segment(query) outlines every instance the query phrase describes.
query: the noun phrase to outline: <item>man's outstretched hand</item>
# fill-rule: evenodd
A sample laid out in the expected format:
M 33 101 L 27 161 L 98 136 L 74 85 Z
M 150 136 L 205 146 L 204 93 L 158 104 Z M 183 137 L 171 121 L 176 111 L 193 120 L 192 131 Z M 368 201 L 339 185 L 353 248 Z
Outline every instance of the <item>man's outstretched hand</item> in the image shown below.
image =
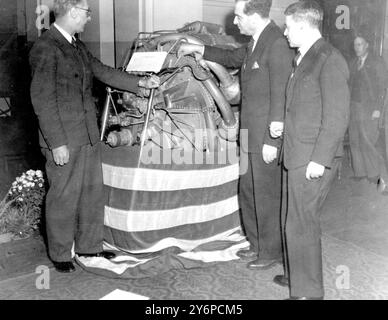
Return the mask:
M 204 52 L 204 46 L 202 45 L 193 44 L 189 43 L 185 43 L 181 44 L 178 50 L 178 57 L 179 57 L 192 54 L 195 53 L 199 54 L 202 56 Z
M 160 86 L 160 79 L 159 77 L 155 75 L 154 75 L 149 76 L 149 77 L 141 79 L 138 83 L 139 87 L 144 87 L 142 88 L 151 89 L 156 88 Z

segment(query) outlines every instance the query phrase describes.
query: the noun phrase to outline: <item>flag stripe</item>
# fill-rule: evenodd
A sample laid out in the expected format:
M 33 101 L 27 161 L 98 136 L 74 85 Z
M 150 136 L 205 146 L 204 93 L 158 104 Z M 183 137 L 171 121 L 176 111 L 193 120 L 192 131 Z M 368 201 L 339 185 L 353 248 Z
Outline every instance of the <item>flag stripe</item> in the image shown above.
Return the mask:
M 147 158 L 147 152 L 143 153 L 143 160 L 145 157 L 145 161 L 139 161 L 140 148 L 136 146 L 130 147 L 111 148 L 107 146 L 104 146 L 103 155 L 102 153 L 103 163 L 116 167 L 139 168 L 145 168 L 178 172 L 180 171 L 195 170 L 210 170 L 225 167 L 239 162 L 238 155 L 238 148 L 235 146 L 228 145 L 223 152 L 196 152 L 191 154 L 192 158 L 190 161 L 179 163 L 175 160 L 171 154 L 172 150 L 162 150 L 155 146 L 153 151 L 156 155 L 158 153 L 161 155 L 153 159 Z
M 121 210 L 105 206 L 105 225 L 119 230 L 130 232 L 156 230 L 170 228 L 176 226 L 196 223 L 214 220 L 225 216 L 231 214 L 239 209 L 237 196 L 236 196 L 217 202 L 205 205 L 201 204 L 200 205 L 184 207 L 168 210 L 146 211 L 141 211 Z
M 76 258 L 81 265 L 89 271 L 105 276 L 117 278 L 138 278 L 152 276 L 176 268 L 194 268 L 217 261 L 237 260 L 236 251 L 249 245 L 242 233 L 237 195 L 239 172 L 238 158 L 236 156 L 237 148 L 230 144 L 226 147 L 235 152 L 234 157 L 219 153 L 210 153 L 184 154 L 186 161 L 190 155 L 202 160 L 195 163 L 189 161 L 185 163 L 155 161 L 143 162 L 138 160 L 139 154 L 139 147 L 121 147 L 113 149 L 107 146 L 103 147 L 103 170 L 105 198 L 105 238 L 104 249 L 117 251 L 118 256 L 110 262 L 100 258 Z M 156 148 L 152 151 L 154 155 L 162 151 Z M 169 159 L 168 153 L 158 159 Z M 148 161 L 150 157 L 143 153 Z
M 183 251 L 213 251 L 213 248 L 219 250 L 217 242 L 223 241 L 226 244 L 231 245 L 237 243 L 246 242 L 246 238 L 242 234 L 241 226 L 225 230 L 219 233 L 214 232 L 208 237 L 204 236 L 201 238 L 191 240 L 189 239 L 182 239 L 170 237 L 161 239 L 147 248 L 145 247 L 138 250 L 130 249 L 114 244 L 108 242 L 104 243 L 104 247 L 109 250 L 119 250 L 127 253 L 136 254 L 137 260 L 151 259 L 159 255 L 161 250 L 171 247 L 178 248 Z M 198 248 L 202 248 L 203 249 L 195 250 Z
M 186 189 L 185 190 L 173 191 L 148 192 L 144 191 L 123 190 L 109 187 L 107 191 L 109 195 L 109 198 L 107 203 L 109 207 L 121 210 L 141 211 L 168 210 L 180 207 L 185 207 L 200 204 L 207 205 L 236 195 L 238 186 L 238 180 L 233 181 L 219 186 L 208 188 Z
M 111 187 L 127 190 L 150 191 L 172 191 L 186 189 L 207 188 L 221 185 L 232 181 L 238 179 L 239 171 L 238 163 L 225 167 L 209 170 L 192 170 L 178 171 L 162 170 L 138 168 L 133 168 L 115 167 L 107 164 L 103 164 L 103 170 L 104 184 Z
M 127 232 L 115 229 L 105 226 L 105 240 L 109 243 L 114 244 L 126 250 L 133 251 L 137 251 L 151 248 L 160 241 L 168 238 L 177 240 L 178 239 L 186 241 L 197 241 L 202 239 L 211 237 L 217 234 L 220 234 L 229 230 L 233 230 L 240 227 L 240 221 L 239 212 L 237 211 L 226 216 L 215 220 L 200 223 L 183 225 L 165 229 L 159 230 L 132 232 Z

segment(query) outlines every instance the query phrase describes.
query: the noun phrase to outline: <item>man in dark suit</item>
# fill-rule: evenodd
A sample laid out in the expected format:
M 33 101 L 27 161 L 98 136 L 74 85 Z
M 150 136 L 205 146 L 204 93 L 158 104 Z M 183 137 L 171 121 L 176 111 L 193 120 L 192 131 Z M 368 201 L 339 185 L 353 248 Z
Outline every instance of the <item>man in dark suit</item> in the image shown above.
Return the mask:
M 352 167 L 355 177 L 360 179 L 365 178 L 377 184 L 379 191 L 387 196 L 388 192 L 388 173 L 386 159 L 386 134 L 385 127 L 386 113 L 385 108 L 387 105 L 388 97 L 386 93 L 388 86 L 388 71 L 383 58 L 374 54 L 373 49 L 369 44 L 374 40 L 367 27 L 362 27 L 355 33 L 354 46 L 356 57 L 349 65 L 350 71 L 350 79 L 349 83 L 351 94 L 351 107 L 349 131 L 349 139 L 352 162 Z
M 243 225 L 250 245 L 250 249 L 241 250 L 237 253 L 239 257 L 254 260 L 248 263 L 248 268 L 257 270 L 269 268 L 281 261 L 282 253 L 280 231 L 280 213 L 281 169 L 276 160 L 280 145 L 280 139 L 271 137 L 269 133 L 269 126 L 274 131 L 282 130 L 284 114 L 286 84 L 291 71 L 293 54 L 279 28 L 276 24 L 269 19 L 269 13 L 272 4 L 272 0 L 238 0 L 235 5 L 235 15 L 234 22 L 239 28 L 241 33 L 252 37 L 249 45 L 233 50 L 227 50 L 213 47 L 185 44 L 180 47 L 179 54 L 202 53 L 205 60 L 213 61 L 228 67 L 241 68 L 241 130 L 248 130 L 248 142 L 240 140 L 241 157 L 248 159 L 248 171 L 240 177 L 239 196 Z
M 41 149 L 46 158 L 46 171 L 50 187 L 46 199 L 46 224 L 49 253 L 56 269 L 61 272 L 71 272 L 75 270 L 72 260 L 72 248 L 74 242 L 74 250 L 79 256 L 113 258 L 114 253 L 102 251 L 103 233 L 103 188 L 100 147 L 95 104 L 92 94 L 92 82 L 94 77 L 112 86 L 125 90 L 137 92 L 139 79 L 126 73 L 106 66 L 92 56 L 82 42 L 73 38 L 75 34 L 83 31 L 85 25 L 90 19 L 90 10 L 86 0 L 54 0 L 54 9 L 56 21 L 35 43 L 30 53 L 30 62 L 32 70 L 31 97 L 33 106 L 39 122 Z M 150 87 L 158 84 L 158 78 L 152 78 L 142 84 Z
M 290 78 L 286 93 L 286 107 L 283 158 L 287 190 L 286 205 L 286 215 L 282 216 L 282 225 L 285 229 L 286 265 L 285 275 L 277 275 L 274 280 L 278 284 L 290 286 L 290 299 L 323 299 L 324 294 L 323 287 L 321 244 L 320 215 L 321 209 L 337 171 L 343 151 L 343 141 L 349 119 L 349 91 L 347 82 L 349 77 L 347 64 L 341 53 L 322 38 L 319 28 L 323 18 L 323 12 L 317 2 L 307 0 L 292 4 L 286 10 L 286 28 L 285 32 L 291 47 L 296 47 L 299 51 L 295 61 L 297 65 Z

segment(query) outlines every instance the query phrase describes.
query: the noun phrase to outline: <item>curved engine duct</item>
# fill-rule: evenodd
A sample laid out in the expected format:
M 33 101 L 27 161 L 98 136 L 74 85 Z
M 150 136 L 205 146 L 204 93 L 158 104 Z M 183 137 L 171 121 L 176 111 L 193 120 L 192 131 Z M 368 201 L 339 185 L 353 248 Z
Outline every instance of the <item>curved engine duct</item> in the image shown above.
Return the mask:
M 196 64 L 193 64 L 192 59 L 187 59 L 186 57 L 180 60 L 180 66 L 188 66 L 193 70 L 193 75 L 197 76 L 198 80 L 202 81 L 205 87 L 215 101 L 219 109 L 223 119 L 222 124 L 222 134 L 220 131 L 220 136 L 224 139 L 229 138 L 227 139 L 235 142 L 238 134 L 238 123 L 229 103 L 223 93 L 211 78 L 206 78 L 198 74 L 199 73 L 196 69 Z M 225 73 L 230 76 L 226 69 L 220 65 L 213 63 L 218 66 L 216 66 L 217 74 L 226 79 Z M 215 123 L 207 127 L 210 129 L 215 128 Z M 233 85 L 232 80 L 225 83 L 230 86 Z
M 146 137 L 147 141 L 155 144 L 164 149 L 181 148 L 193 148 L 197 150 L 217 151 L 221 146 L 219 138 L 233 142 L 237 140 L 238 134 L 238 116 L 233 112 L 230 103 L 237 104 L 240 90 L 238 78 L 220 64 L 195 57 L 185 56 L 177 58 L 175 54 L 180 44 L 186 42 L 201 45 L 205 44 L 228 48 L 240 46 L 228 36 L 222 33 L 221 26 L 196 22 L 177 30 L 190 33 L 166 33 L 156 32 L 145 38 L 137 37 L 135 51 L 165 51 L 169 53 L 160 73 L 161 85 L 156 91 L 155 101 L 151 104 L 153 112 L 150 125 L 143 125 L 144 111 L 143 105 L 147 100 L 147 96 L 140 91 L 132 97 L 125 93 L 118 93 L 117 103 L 123 111 L 116 116 L 112 115 L 109 122 L 110 126 L 119 126 L 128 130 L 120 130 L 109 135 L 107 142 L 112 146 L 135 144 L 139 144 L 139 137 Z M 196 128 L 204 131 L 198 137 L 195 133 Z M 127 61 L 122 68 L 126 68 Z M 110 98 L 114 105 L 114 100 Z
M 225 29 L 221 26 L 216 24 L 205 22 L 200 21 L 197 21 L 190 23 L 179 29 L 177 31 L 181 33 L 182 32 L 201 33 L 212 34 L 225 35 Z
M 238 131 L 238 122 L 228 102 L 225 97 L 217 86 L 211 78 L 207 80 L 203 81 L 204 85 L 211 95 L 216 102 L 220 110 L 222 117 L 222 121 L 220 125 L 219 135 L 226 140 L 233 141 L 237 141 Z
M 201 59 L 211 70 L 217 77 L 221 84 L 222 90 L 226 97 L 232 104 L 236 104 L 240 102 L 240 86 L 239 82 L 237 78 L 232 76 L 223 66 L 215 62 L 210 61 Z M 154 41 L 153 45 L 159 45 L 166 42 L 184 40 L 188 42 L 193 44 L 204 45 L 203 41 L 193 36 L 189 35 L 176 33 L 171 34 L 163 35 L 151 40 L 151 42 Z
M 223 93 L 228 101 L 232 104 L 238 104 L 240 101 L 240 85 L 238 79 L 230 74 L 223 66 L 215 62 L 204 60 L 206 64 L 212 71 L 216 75 L 220 82 L 220 86 Z
M 237 121 L 228 101 L 238 102 L 240 89 L 238 81 L 232 77 L 226 69 L 220 64 L 213 62 L 204 60 L 209 67 L 219 80 L 223 91 L 221 92 L 215 83 L 209 79 L 204 81 L 205 86 L 210 92 L 220 109 L 224 123 L 223 125 L 226 131 L 229 127 L 232 132 L 236 130 L 235 129 Z M 193 36 L 184 34 L 173 33 L 171 34 L 162 35 L 151 40 L 151 43 L 156 46 L 166 42 L 185 40 L 190 43 L 201 45 L 205 45 L 202 41 Z M 231 137 L 235 134 L 231 133 Z
M 219 108 L 224 122 L 227 127 L 232 126 L 234 126 L 237 121 L 236 120 L 233 112 L 230 106 L 230 105 L 218 87 L 212 79 L 208 79 L 204 81 L 203 82 L 206 88 L 212 96 L 216 102 Z
M 172 42 L 181 40 L 185 40 L 190 43 L 201 45 L 203 45 L 203 42 L 199 39 L 193 36 L 185 34 L 179 33 L 170 33 L 172 34 L 167 34 L 159 35 L 156 37 L 148 41 L 148 44 L 151 46 L 156 47 L 161 44 L 168 42 Z
M 240 90 L 239 81 L 234 77 L 221 65 L 215 62 L 210 61 L 202 59 L 205 63 L 217 77 L 219 80 L 224 93 L 230 103 L 237 104 L 240 98 L 239 96 Z M 159 45 L 162 43 L 173 41 L 185 40 L 188 42 L 193 44 L 204 45 L 203 41 L 193 36 L 187 35 L 185 34 L 173 33 L 171 34 L 163 35 L 151 40 L 154 45 Z

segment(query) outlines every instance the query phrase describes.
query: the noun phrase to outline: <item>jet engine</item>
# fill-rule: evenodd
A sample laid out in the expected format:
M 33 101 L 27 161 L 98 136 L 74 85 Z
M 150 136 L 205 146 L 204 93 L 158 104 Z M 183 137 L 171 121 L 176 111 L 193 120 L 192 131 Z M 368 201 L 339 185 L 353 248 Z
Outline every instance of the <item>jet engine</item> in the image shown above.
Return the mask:
M 123 69 L 125 69 L 133 52 L 163 51 L 168 53 L 162 68 L 158 75 L 162 81 L 160 87 L 154 90 L 141 90 L 136 94 L 125 92 L 121 92 L 107 88 L 107 95 L 102 120 L 102 130 L 101 139 L 113 147 L 119 146 L 144 145 L 151 143 L 163 149 L 172 149 L 195 150 L 201 152 L 219 150 L 221 140 L 232 142 L 236 142 L 238 138 L 238 105 L 240 97 L 239 79 L 236 75 L 236 70 L 229 70 L 219 64 L 204 60 L 200 57 L 190 56 L 178 57 L 177 52 L 180 45 L 185 42 L 210 45 L 226 48 L 236 48 L 240 46 L 231 36 L 226 35 L 224 30 L 221 26 L 197 21 L 186 25 L 175 31 L 162 31 L 150 33 L 140 33 L 134 43 L 133 47 L 128 53 L 123 64 Z M 136 73 L 146 77 L 147 73 Z

